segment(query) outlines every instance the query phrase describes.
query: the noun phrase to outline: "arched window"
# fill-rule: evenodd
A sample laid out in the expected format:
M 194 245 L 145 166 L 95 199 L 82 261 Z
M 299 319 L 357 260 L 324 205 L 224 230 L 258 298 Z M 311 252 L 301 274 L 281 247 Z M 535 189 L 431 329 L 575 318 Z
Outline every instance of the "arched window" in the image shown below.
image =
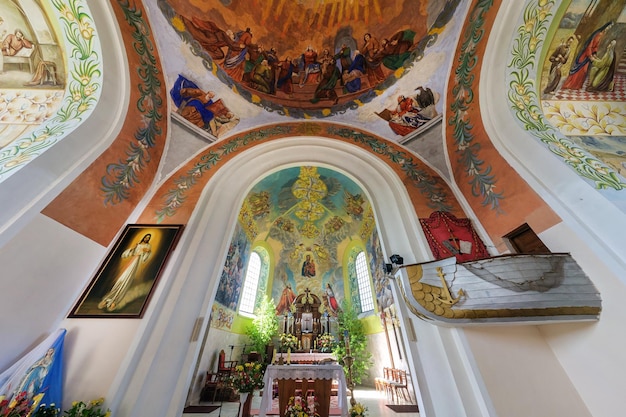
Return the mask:
M 355 265 L 361 310 L 361 313 L 369 312 L 374 310 L 374 306 L 370 276 L 364 251 L 360 251 L 356 258 Z
M 252 315 L 254 312 L 257 296 L 257 292 L 259 285 L 259 278 L 261 274 L 261 270 L 262 264 L 260 256 L 257 252 L 252 252 L 248 264 L 246 275 L 244 281 L 239 309 L 239 312 L 248 315 Z

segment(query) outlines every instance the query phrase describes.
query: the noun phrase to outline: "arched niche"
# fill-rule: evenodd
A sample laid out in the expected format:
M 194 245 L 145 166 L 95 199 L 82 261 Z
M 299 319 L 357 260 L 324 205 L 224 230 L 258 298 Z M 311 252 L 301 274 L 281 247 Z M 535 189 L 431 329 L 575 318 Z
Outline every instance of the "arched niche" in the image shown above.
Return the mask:
M 131 416 L 135 413 L 161 415 L 167 409 L 166 415 L 174 415 L 182 410 L 195 369 L 206 325 L 195 340 L 189 341 L 197 318 L 207 321 L 228 249 L 229 239 L 235 228 L 238 210 L 251 187 L 262 177 L 290 166 L 311 165 L 324 166 L 342 173 L 362 187 L 373 207 L 384 252 L 387 257 L 393 253 L 401 253 L 407 262 L 429 259 L 430 255 L 404 184 L 386 163 L 373 154 L 345 142 L 319 137 L 291 137 L 257 145 L 239 154 L 217 171 L 206 185 L 186 228 L 187 232 L 180 241 L 175 257 L 170 264 L 168 278 L 157 290 L 151 312 L 146 316 L 142 333 L 138 335 L 135 346 L 127 358 L 123 374 L 119 376 L 115 394 L 109 396 L 117 413 Z M 168 395 L 154 395 L 165 390 Z

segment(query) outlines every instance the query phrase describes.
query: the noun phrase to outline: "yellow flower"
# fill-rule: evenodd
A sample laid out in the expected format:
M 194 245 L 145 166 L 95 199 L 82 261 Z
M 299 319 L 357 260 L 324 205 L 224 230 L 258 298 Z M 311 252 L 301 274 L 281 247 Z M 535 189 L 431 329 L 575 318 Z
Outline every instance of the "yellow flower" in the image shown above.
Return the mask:
M 103 404 L 104 400 L 104 398 L 102 397 L 99 398 L 94 400 L 93 399 L 90 403 L 91 406 L 97 406 Z
M 93 37 L 94 29 L 91 27 L 89 22 L 84 19 L 80 19 L 82 20 L 79 23 L 79 29 L 81 34 L 84 39 L 89 40 Z
M 69 21 L 74 21 L 75 18 L 73 13 L 72 12 L 67 6 L 68 5 L 63 5 L 63 7 L 58 11 Z
M 82 85 L 85 86 L 90 83 L 90 76 L 85 74 L 83 74 L 79 76 L 79 80 Z

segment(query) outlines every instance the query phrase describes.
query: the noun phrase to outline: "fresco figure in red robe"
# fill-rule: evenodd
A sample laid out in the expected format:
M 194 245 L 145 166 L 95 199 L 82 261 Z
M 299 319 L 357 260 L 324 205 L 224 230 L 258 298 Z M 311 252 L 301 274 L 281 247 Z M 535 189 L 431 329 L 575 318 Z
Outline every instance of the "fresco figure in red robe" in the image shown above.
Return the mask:
M 576 58 L 570 70 L 569 75 L 563 84 L 562 89 L 578 90 L 582 88 L 587 76 L 592 57 L 596 57 L 597 55 L 600 44 L 604 36 L 613 25 L 613 23 L 609 22 L 592 33 L 592 34 L 586 42 Z

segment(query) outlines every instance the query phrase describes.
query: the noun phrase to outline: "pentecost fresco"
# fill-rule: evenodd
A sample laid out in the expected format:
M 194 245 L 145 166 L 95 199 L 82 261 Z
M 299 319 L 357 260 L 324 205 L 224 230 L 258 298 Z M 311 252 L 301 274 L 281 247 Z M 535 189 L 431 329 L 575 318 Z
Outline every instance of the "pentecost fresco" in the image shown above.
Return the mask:
M 315 109 L 332 108 L 334 112 L 357 107 L 359 103 L 368 102 L 399 79 L 412 64 L 423 57 L 424 50 L 436 42 L 437 35 L 450 20 L 459 1 L 432 0 L 415 4 L 401 0 L 390 1 L 368 0 L 356 2 L 345 0 L 326 1 L 244 0 L 203 3 L 184 0 L 161 0 L 160 7 L 178 33 L 192 49 L 221 80 L 247 99 L 269 110 L 283 111 L 294 117 L 302 116 L 307 111 L 319 116 L 333 113 L 315 113 Z

